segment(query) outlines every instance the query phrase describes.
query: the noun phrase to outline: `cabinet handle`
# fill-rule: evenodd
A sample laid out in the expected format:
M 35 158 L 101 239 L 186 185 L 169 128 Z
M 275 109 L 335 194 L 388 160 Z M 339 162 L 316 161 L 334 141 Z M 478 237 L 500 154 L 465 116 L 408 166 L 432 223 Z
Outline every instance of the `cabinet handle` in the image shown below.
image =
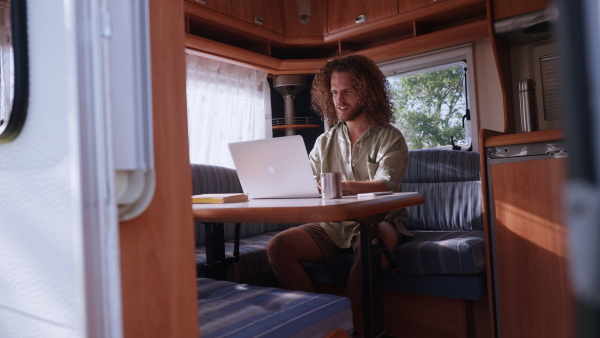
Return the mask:
M 207 0 L 195 0 L 196 2 L 204 5 L 207 3 Z
M 255 16 L 254 21 L 257 24 L 262 26 L 263 24 L 264 26 L 264 20 L 263 18 L 259 16 Z
M 367 16 L 365 15 L 360 15 L 356 17 L 355 22 L 356 23 L 358 24 L 359 23 L 365 22 L 367 20 Z

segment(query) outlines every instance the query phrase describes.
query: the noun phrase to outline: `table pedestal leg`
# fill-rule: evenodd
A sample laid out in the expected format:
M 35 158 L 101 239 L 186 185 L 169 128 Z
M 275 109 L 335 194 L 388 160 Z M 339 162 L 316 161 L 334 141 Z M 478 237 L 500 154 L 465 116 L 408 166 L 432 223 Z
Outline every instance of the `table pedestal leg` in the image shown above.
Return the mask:
M 226 280 L 227 274 L 226 270 L 228 265 L 225 264 L 225 253 L 224 230 L 224 225 L 221 223 L 205 223 L 206 258 L 207 263 L 206 266 L 206 274 L 208 278 L 220 280 Z
M 378 243 L 379 239 L 378 230 L 378 216 L 369 217 L 368 222 L 360 222 L 360 235 L 362 274 L 363 311 L 364 325 L 364 337 L 382 337 L 386 335 L 384 324 L 383 303 L 383 297 L 381 285 L 381 252 Z

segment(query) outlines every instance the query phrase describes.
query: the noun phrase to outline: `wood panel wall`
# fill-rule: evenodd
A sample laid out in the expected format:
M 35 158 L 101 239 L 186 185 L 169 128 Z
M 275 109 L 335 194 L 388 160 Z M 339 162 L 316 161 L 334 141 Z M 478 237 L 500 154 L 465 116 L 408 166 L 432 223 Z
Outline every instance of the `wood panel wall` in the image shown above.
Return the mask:
M 120 224 L 123 315 L 125 337 L 136 338 L 198 337 L 198 317 L 195 277 L 194 239 L 191 206 L 191 173 L 188 150 L 185 85 L 184 30 L 184 13 L 182 1 L 162 0 L 151 0 L 150 4 L 151 32 L 152 76 L 154 130 L 155 166 L 157 179 L 155 195 L 148 209 L 137 218 Z

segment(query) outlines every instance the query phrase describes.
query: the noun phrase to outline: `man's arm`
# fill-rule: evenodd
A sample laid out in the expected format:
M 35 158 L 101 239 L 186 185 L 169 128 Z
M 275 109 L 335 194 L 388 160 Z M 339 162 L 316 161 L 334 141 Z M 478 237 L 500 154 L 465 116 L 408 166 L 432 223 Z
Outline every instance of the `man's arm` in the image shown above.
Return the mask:
M 371 181 L 342 181 L 342 191 L 346 193 L 354 194 L 374 192 L 383 191 L 387 191 L 389 190 L 383 182 L 379 180 L 375 180 Z

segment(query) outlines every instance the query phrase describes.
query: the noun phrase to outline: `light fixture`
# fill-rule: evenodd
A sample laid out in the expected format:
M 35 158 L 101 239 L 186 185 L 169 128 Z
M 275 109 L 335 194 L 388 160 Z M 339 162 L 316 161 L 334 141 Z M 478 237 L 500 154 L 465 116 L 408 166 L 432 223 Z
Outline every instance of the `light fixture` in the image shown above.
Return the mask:
M 296 0 L 299 18 L 301 22 L 305 24 L 309 21 L 311 13 L 311 0 Z

